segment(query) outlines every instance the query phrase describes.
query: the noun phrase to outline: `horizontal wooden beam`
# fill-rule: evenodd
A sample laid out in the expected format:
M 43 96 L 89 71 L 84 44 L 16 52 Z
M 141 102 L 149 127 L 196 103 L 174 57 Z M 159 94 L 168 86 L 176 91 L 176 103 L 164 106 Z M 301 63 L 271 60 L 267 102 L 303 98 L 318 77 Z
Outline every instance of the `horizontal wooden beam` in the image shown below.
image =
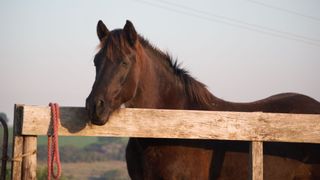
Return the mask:
M 249 113 L 245 112 L 229 112 L 207 111 L 166 110 L 152 109 L 133 109 L 129 108 L 116 110 L 104 126 L 97 126 L 88 124 L 89 119 L 84 108 L 70 107 L 61 107 L 61 120 L 59 130 L 59 134 L 65 136 L 110 136 L 133 137 L 168 138 L 207 139 L 230 140 L 292 142 L 320 143 L 320 115 L 287 114 L 254 112 Z M 33 106 L 23 105 L 22 116 L 21 135 L 47 135 L 51 130 L 50 119 L 51 115 L 50 108 L 46 106 Z

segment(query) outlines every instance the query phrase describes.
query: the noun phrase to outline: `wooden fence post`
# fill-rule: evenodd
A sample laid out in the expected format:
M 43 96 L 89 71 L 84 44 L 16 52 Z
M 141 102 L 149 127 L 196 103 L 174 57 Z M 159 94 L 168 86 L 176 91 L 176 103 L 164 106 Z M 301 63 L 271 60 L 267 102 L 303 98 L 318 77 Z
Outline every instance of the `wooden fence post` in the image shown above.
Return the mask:
M 14 114 L 14 126 L 13 143 L 12 164 L 11 175 L 11 179 L 16 180 L 35 180 L 36 178 L 37 158 L 36 160 L 37 142 L 37 136 L 25 136 L 21 135 L 22 118 L 23 109 L 23 105 L 15 105 Z
M 254 180 L 263 180 L 263 142 L 259 141 L 252 141 L 250 145 L 250 151 L 249 156 L 250 156 L 249 160 L 250 166 L 249 164 L 250 170 L 250 175 L 249 179 Z
M 36 180 L 37 159 L 36 157 L 37 145 L 37 136 L 23 136 L 24 141 L 23 142 L 23 157 L 24 155 L 22 162 L 22 179 L 25 180 Z
M 11 179 L 14 180 L 20 180 L 21 178 L 22 162 L 23 144 L 23 138 L 22 136 L 14 135 L 13 146 L 12 160 L 11 169 Z
M 21 136 L 21 132 L 19 132 L 21 128 L 22 116 L 22 105 L 15 105 L 14 110 L 14 118 L 13 137 L 12 159 L 11 170 L 11 179 L 14 180 L 20 180 L 22 176 L 21 177 L 22 169 L 22 164 L 23 144 L 23 137 Z

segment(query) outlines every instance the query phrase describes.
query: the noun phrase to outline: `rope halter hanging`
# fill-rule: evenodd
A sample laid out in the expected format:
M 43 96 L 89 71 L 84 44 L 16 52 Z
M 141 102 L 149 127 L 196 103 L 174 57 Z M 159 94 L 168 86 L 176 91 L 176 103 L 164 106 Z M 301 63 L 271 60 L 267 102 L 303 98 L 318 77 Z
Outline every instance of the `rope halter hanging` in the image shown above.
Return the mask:
M 53 131 L 52 134 L 48 134 L 48 158 L 47 165 L 48 169 L 47 173 L 47 179 L 50 180 L 52 175 L 54 179 L 59 179 L 61 175 L 61 166 L 59 153 L 58 140 L 58 132 L 59 120 L 60 116 L 59 105 L 56 103 L 50 103 L 49 105 L 51 109 L 51 119 L 53 127 Z M 54 165 L 56 165 L 56 173 L 54 170 Z

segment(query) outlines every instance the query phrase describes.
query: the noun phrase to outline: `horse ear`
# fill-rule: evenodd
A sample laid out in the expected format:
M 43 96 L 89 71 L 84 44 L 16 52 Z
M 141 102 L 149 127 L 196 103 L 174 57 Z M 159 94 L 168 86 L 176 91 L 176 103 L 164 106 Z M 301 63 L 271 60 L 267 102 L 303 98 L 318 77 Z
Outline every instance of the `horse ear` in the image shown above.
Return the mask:
M 127 20 L 125 25 L 123 29 L 125 33 L 125 35 L 128 41 L 131 46 L 134 46 L 135 42 L 137 41 L 138 35 L 132 23 L 128 20 Z
M 109 31 L 105 25 L 101 20 L 99 20 L 97 26 L 97 35 L 98 35 L 100 42 L 104 37 L 108 36 L 109 32 Z

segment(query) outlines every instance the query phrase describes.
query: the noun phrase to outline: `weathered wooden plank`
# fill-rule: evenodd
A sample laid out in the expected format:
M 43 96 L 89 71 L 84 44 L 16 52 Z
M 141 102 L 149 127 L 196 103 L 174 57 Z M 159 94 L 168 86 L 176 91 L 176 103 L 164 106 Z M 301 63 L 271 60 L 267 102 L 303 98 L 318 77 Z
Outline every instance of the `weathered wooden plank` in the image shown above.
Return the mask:
M 22 172 L 22 179 L 25 180 L 36 180 L 37 159 L 36 153 L 37 149 L 37 136 L 24 136 L 23 150 Z
M 259 141 L 253 141 L 255 142 L 251 142 L 250 149 L 250 157 L 249 159 L 251 176 L 250 177 L 251 180 L 263 180 L 263 142 Z
M 11 168 L 11 179 L 16 180 L 20 180 L 21 178 L 22 162 L 23 144 L 23 137 L 21 136 L 15 135 L 17 136 L 14 136 L 13 144 L 13 148 Z
M 203 111 L 170 110 L 140 109 L 120 109 L 113 113 L 108 123 L 103 126 L 87 125 L 88 117 L 84 108 L 60 107 L 61 115 L 61 121 L 59 131 L 59 135 L 72 136 L 112 136 L 133 137 L 176 138 L 207 139 L 232 140 L 261 141 L 293 142 L 320 143 L 320 115 L 287 114 L 254 112 L 250 113 L 244 112 L 225 112 Z M 23 123 L 21 131 L 23 135 L 46 135 L 50 128 L 50 109 L 46 106 L 23 106 Z
M 22 122 L 22 105 L 15 105 L 14 110 L 14 130 L 13 139 L 12 154 L 11 173 L 11 179 L 16 180 L 20 180 L 21 178 L 22 161 L 23 145 L 23 137 L 19 135 L 18 130 L 19 129 L 21 129 L 20 123 Z

